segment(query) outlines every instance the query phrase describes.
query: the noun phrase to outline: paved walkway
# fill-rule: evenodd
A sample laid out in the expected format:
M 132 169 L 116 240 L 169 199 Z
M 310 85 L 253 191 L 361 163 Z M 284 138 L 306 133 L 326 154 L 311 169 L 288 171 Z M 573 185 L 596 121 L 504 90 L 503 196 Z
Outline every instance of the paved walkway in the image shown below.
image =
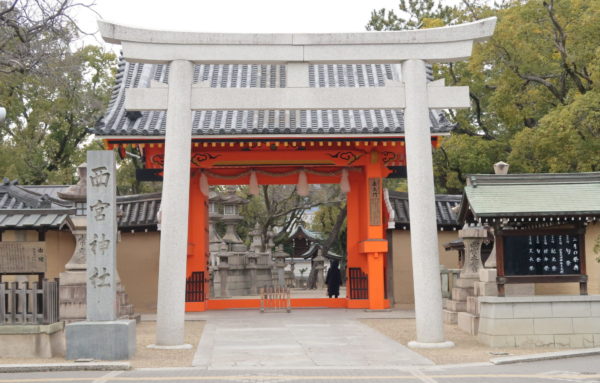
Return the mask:
M 195 318 L 208 320 L 193 361 L 193 366 L 211 369 L 286 368 L 373 368 L 433 365 L 431 361 L 425 358 L 358 321 L 361 318 L 385 318 L 412 317 L 413 313 L 401 311 L 371 313 L 360 310 L 329 309 L 297 309 L 289 313 L 271 313 L 261 314 L 256 310 L 243 310 L 213 311 L 200 314 Z

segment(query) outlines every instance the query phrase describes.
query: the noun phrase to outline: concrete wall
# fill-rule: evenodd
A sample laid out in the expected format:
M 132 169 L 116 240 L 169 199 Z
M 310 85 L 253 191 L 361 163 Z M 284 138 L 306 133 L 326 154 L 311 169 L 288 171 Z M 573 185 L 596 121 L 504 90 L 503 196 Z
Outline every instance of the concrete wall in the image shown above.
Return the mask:
M 117 249 L 117 267 L 122 283 L 129 298 L 129 303 L 133 304 L 136 313 L 155 313 L 156 309 L 158 282 L 160 235 L 158 232 L 137 232 L 133 233 L 121 233 L 121 240 L 118 244 Z
M 480 311 L 478 341 L 493 347 L 570 347 L 575 348 L 600 346 L 600 296 L 535 296 L 531 297 L 479 297 Z
M 67 230 L 60 231 L 56 230 L 46 231 L 45 236 L 47 260 L 46 278 L 50 279 L 59 277 L 59 273 L 64 271 L 64 266 L 68 261 L 72 255 L 75 247 L 75 241 L 73 235 Z M 15 241 L 38 242 L 38 232 L 34 230 L 8 230 L 3 232 L 2 237 L 2 241 L 8 242 Z M 3 281 L 14 281 L 15 277 L 5 277 Z M 37 281 L 32 276 L 31 281 Z
M 410 232 L 403 230 L 393 230 L 392 236 L 393 262 L 394 295 L 395 303 L 395 307 L 408 308 L 414 306 L 414 294 L 410 238 Z M 438 245 L 440 257 L 440 263 L 449 269 L 458 268 L 458 252 L 454 251 L 446 251 L 442 245 L 458 238 L 458 231 L 438 231 Z
M 46 234 L 46 248 L 48 261 L 47 268 L 46 278 L 50 279 L 59 277 L 59 274 L 65 270 L 65 265 L 70 259 L 75 249 L 75 237 L 68 231 L 48 231 Z
M 586 270 L 588 277 L 588 294 L 600 294 L 600 263 L 595 259 L 600 257 L 600 253 L 594 253 L 594 247 L 600 239 L 600 222 L 596 222 L 587 226 L 585 238 Z M 575 295 L 579 294 L 579 283 L 557 283 L 553 284 L 548 283 L 544 284 L 535 284 L 535 295 L 554 295 L 571 294 Z

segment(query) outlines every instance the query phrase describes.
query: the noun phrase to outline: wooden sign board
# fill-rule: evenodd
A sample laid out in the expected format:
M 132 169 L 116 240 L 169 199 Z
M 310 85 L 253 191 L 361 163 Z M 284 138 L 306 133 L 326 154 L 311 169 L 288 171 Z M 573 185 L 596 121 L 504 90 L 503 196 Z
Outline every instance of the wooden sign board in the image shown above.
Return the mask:
M 579 233 L 539 233 L 523 235 L 504 236 L 504 267 L 505 275 L 571 275 L 584 273 L 584 265 L 582 247 L 582 239 Z
M 0 274 L 24 274 L 28 273 L 35 274 L 46 272 L 47 260 L 45 248 L 45 242 L 0 242 Z

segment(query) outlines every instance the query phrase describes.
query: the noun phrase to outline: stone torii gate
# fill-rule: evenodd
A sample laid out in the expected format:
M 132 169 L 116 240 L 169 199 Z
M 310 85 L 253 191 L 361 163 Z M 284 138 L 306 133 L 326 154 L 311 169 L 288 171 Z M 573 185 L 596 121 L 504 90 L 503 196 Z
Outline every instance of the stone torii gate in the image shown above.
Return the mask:
M 497 19 L 491 18 L 467 24 L 425 30 L 319 34 L 238 34 L 179 32 L 140 29 L 99 21 L 100 32 L 107 43 L 121 44 L 124 58 L 131 62 L 170 64 L 169 84 L 153 83 L 150 88 L 127 89 L 125 109 L 134 111 L 167 110 L 160 253 L 156 343 L 160 346 L 176 346 L 184 343 L 186 253 L 188 228 L 192 110 L 200 110 L 404 109 L 404 118 L 410 216 L 417 337 L 410 345 L 416 347 L 449 347 L 453 344 L 444 340 L 431 147 L 429 127 L 429 109 L 466 108 L 470 106 L 468 87 L 445 87 L 443 81 L 427 82 L 426 63 L 459 61 L 470 57 L 473 43 L 491 37 Z M 200 64 L 284 64 L 288 67 L 286 88 L 211 88 L 206 84 L 193 84 L 193 66 Z M 402 82 L 388 82 L 386 87 L 362 88 L 318 88 L 309 86 L 309 64 L 333 64 L 402 63 Z M 386 251 L 375 246 L 372 252 Z

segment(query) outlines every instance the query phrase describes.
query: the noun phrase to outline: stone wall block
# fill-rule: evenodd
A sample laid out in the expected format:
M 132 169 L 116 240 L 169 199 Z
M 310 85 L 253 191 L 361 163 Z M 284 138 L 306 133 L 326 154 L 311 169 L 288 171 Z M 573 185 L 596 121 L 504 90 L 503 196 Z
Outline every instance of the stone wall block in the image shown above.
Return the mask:
M 592 302 L 590 302 L 591 312 L 591 316 L 596 317 L 600 317 L 600 302 L 596 301 Z
M 590 302 L 552 302 L 552 316 L 560 318 L 563 317 L 590 317 L 591 313 Z
M 600 334 L 594 334 L 593 337 L 594 343 L 594 347 L 600 347 Z
M 534 322 L 534 326 L 535 334 L 573 334 L 573 323 L 571 318 L 537 318 L 533 320 Z
M 534 326 L 533 319 L 499 319 L 493 320 L 482 318 L 480 318 L 479 331 L 484 332 L 490 335 L 509 335 L 513 336 L 518 335 L 524 335 L 533 334 Z
M 539 303 L 535 303 L 530 306 L 531 307 L 532 317 L 535 318 L 542 318 L 551 317 L 552 315 L 552 303 L 540 302 Z
M 514 318 L 513 307 L 514 306 L 510 303 L 496 304 L 492 304 L 480 303 L 480 316 L 490 318 Z
M 555 342 L 555 347 L 571 347 L 571 336 L 569 335 L 556 335 L 554 336 Z
M 534 318 L 533 311 L 533 306 L 536 304 L 519 304 L 513 303 L 513 312 L 514 318 Z
M 554 347 L 554 336 L 550 335 L 521 335 L 519 336 L 515 336 L 516 347 L 528 348 L 545 347 Z
M 591 333 L 600 334 L 600 319 L 591 317 L 586 318 L 572 318 L 573 326 L 573 332 L 577 334 L 582 334 Z

